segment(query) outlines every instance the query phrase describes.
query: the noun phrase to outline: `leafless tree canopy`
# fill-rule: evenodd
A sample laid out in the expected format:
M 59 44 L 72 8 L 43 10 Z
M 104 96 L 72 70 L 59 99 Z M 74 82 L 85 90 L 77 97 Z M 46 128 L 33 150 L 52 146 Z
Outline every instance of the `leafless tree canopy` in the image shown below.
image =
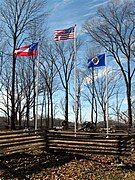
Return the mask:
M 47 12 L 45 7 L 46 5 L 46 0 L 38 0 L 40 1 L 34 0 L 4 0 L 2 6 L 0 7 L 1 21 L 5 24 L 6 28 L 5 26 L 6 36 L 7 34 L 9 38 L 17 38 L 17 40 L 20 36 L 22 37 L 26 31 L 27 30 L 29 30 L 30 26 L 34 25 L 35 23 L 36 22 L 41 23 L 46 20 L 45 19 L 47 15 Z
M 83 27 L 85 32 L 92 37 L 92 39 L 98 43 L 99 44 L 105 49 L 112 54 L 122 73 L 125 81 L 127 93 L 128 110 L 129 126 L 130 128 L 132 125 L 132 120 L 131 99 L 131 82 L 134 75 L 135 69 L 133 63 L 133 55 L 134 55 L 133 51 L 135 40 L 135 6 L 134 1 L 129 1 L 123 0 L 125 1 L 113 1 L 108 4 L 107 3 L 107 7 L 101 7 L 98 11 L 98 16 L 95 18 L 89 20 L 85 23 Z

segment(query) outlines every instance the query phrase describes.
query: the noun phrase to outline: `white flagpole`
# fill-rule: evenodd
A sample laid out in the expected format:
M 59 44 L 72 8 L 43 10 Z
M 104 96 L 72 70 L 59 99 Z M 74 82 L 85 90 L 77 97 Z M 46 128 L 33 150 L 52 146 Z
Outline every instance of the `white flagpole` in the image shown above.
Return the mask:
M 36 66 L 36 112 L 35 125 L 35 130 L 39 129 L 38 128 L 38 89 L 39 75 L 39 42 L 38 44 L 38 54 L 37 59 L 36 63 L 37 61 Z
M 106 77 L 106 95 L 105 93 L 106 101 L 106 120 L 107 132 L 107 136 L 109 132 L 109 128 L 108 117 L 108 74 L 107 65 L 106 54 L 105 56 L 105 61 L 106 65 L 105 69 Z
M 76 57 L 77 53 L 76 46 L 76 35 L 77 33 L 76 26 L 75 24 L 74 33 L 74 105 L 75 119 L 74 129 L 75 135 L 76 137 L 77 125 L 77 121 L 76 123 L 77 119 L 77 93 L 76 95 L 77 89 L 77 61 Z

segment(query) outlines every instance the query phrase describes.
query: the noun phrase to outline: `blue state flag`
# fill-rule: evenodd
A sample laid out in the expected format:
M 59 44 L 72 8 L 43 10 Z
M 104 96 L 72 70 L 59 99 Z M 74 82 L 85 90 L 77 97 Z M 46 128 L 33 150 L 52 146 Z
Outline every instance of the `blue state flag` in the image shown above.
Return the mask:
M 105 54 L 102 54 L 98 55 L 92 58 L 88 59 L 88 68 L 94 67 L 105 66 Z

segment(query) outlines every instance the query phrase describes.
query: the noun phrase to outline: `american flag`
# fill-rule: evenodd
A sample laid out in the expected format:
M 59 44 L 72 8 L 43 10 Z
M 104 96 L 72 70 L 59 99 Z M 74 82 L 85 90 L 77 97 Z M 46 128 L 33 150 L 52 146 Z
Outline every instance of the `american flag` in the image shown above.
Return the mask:
M 69 27 L 71 28 L 60 30 L 55 30 L 54 35 L 54 40 L 57 41 L 66 40 L 70 39 L 74 39 L 75 37 L 75 32 L 74 34 L 75 30 L 75 27 Z

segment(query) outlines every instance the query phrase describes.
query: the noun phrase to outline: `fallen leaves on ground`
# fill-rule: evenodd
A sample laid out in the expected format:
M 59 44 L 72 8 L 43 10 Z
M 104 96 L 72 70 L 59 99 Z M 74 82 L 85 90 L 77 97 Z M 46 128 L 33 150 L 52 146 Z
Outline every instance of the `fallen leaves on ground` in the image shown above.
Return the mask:
M 73 155 L 69 154 L 63 154 L 59 153 L 61 154 L 44 154 L 34 155 L 18 154 L 8 157 L 6 157 L 0 160 L 0 179 L 11 179 L 15 180 L 19 179 L 44 180 L 100 180 L 135 180 L 135 162 L 128 158 L 123 160 L 124 164 L 124 166 L 117 166 L 115 162 L 115 158 L 112 156 L 102 156 L 92 155 L 88 157 L 78 156 Z

